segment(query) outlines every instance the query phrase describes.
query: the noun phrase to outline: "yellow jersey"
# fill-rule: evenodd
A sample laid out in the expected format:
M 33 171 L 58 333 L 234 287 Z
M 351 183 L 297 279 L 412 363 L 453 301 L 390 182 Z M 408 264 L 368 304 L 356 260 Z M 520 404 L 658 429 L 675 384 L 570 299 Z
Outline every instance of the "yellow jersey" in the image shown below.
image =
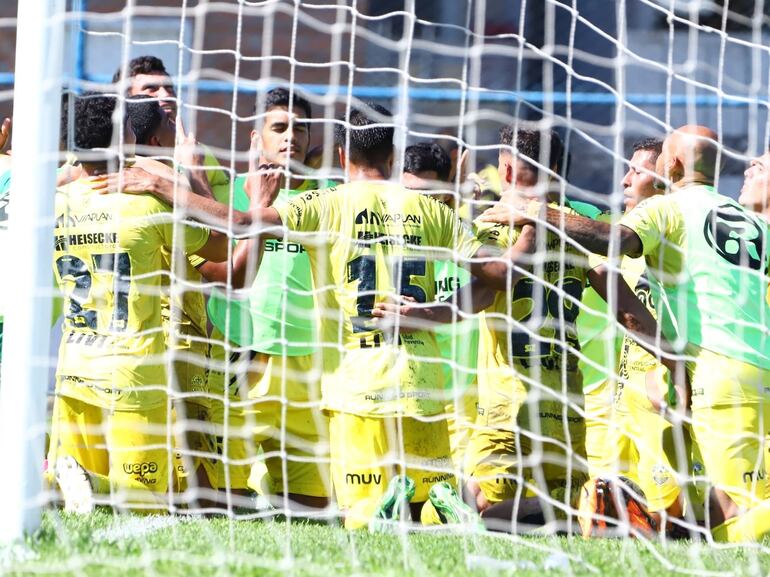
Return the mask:
M 531 274 L 522 278 L 508 291 L 498 292 L 492 305 L 484 311 L 481 325 L 480 384 L 482 389 L 488 388 L 482 380 L 489 380 L 488 386 L 495 390 L 495 394 L 504 391 L 515 399 L 526 394 L 526 386 L 518 379 L 514 379 L 511 367 L 517 374 L 530 375 L 547 387 L 561 389 L 562 368 L 570 382 L 569 392 L 579 392 L 580 373 L 576 353 L 579 349 L 576 323 L 583 291 L 586 285 L 588 264 L 587 257 L 557 234 L 548 232 L 536 255 Z M 514 244 L 520 235 L 520 228 L 512 228 L 506 225 L 476 222 L 476 237 L 482 242 L 505 250 Z M 571 210 L 565 209 L 568 214 L 575 214 Z
M 174 226 L 171 208 L 149 195 L 103 194 L 94 191 L 87 180 L 78 180 L 57 191 L 53 265 L 56 280 L 65 297 L 63 334 L 57 370 L 57 392 L 92 404 L 129 410 L 152 407 L 165 402 L 167 381 L 163 358 L 165 347 L 161 316 L 161 281 L 168 272 L 164 254 L 172 245 Z M 194 252 L 206 244 L 209 234 L 207 229 L 182 224 L 182 232 L 176 238 L 182 240 L 185 252 Z
M 325 409 L 365 416 L 430 415 L 442 413 L 444 405 L 441 357 L 434 333 L 427 331 L 401 333 L 376 326 L 371 315 L 374 304 L 403 294 L 421 302 L 435 301 L 435 261 L 473 257 L 481 245 L 448 206 L 427 195 L 385 182 L 354 182 L 322 191 L 308 191 L 276 209 L 291 237 L 304 246 L 310 258 L 317 306 L 321 316 L 320 328 L 323 357 L 322 391 Z

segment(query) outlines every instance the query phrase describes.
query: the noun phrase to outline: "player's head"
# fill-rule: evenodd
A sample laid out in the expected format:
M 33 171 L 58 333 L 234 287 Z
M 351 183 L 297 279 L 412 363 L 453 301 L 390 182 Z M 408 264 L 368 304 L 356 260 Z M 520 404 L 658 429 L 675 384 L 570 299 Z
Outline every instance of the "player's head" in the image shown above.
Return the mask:
M 349 167 L 351 174 L 360 169 L 379 172 L 380 176 L 385 179 L 389 178 L 392 170 L 393 158 L 393 145 L 394 129 L 391 123 L 392 114 L 382 106 L 372 103 L 367 103 L 364 108 L 351 108 L 348 114 L 344 114 L 335 126 L 335 144 L 337 148 L 341 166 L 344 168 Z
M 171 79 L 162 61 L 157 57 L 146 55 L 134 58 L 128 63 L 126 71 L 126 96 L 132 96 L 143 94 L 159 99 L 161 105 L 174 120 L 177 113 L 176 93 Z M 118 68 L 113 77 L 113 84 L 122 81 L 122 69 Z
M 661 153 L 656 164 L 656 171 L 658 175 L 678 186 L 686 184 L 712 184 L 718 171 L 719 146 L 717 133 L 707 127 L 695 125 L 686 125 L 675 130 L 664 141 Z M 655 183 L 661 189 L 665 188 L 665 183 Z
M 167 112 L 159 104 L 157 100 L 147 95 L 137 95 L 126 100 L 126 112 L 130 121 L 138 145 L 168 148 L 172 150 L 175 145 L 176 131 L 175 124 Z
M 410 146 L 405 149 L 402 183 L 408 188 L 428 190 L 438 182 L 443 183 L 448 182 L 451 169 L 451 160 L 449 155 L 439 144 L 431 142 L 421 142 Z
M 84 164 L 98 164 L 114 158 L 120 148 L 116 140 L 119 133 L 115 125 L 115 115 L 118 108 L 118 100 L 116 96 L 95 92 L 86 92 L 75 97 L 73 126 L 74 132 L 73 140 L 76 151 L 98 151 L 102 150 L 110 152 L 95 158 L 85 153 L 80 161 Z M 135 140 L 130 120 L 126 117 L 119 120 L 124 123 L 124 156 L 133 156 L 133 147 Z
M 655 183 L 659 180 L 655 172 L 656 162 L 662 150 L 663 140 L 655 138 L 647 138 L 633 143 L 633 153 L 628 163 L 629 168 L 622 181 L 625 208 L 627 211 L 633 209 L 640 201 L 660 193 L 660 189 L 656 188 Z
M 271 89 L 266 95 L 264 110 L 264 119 L 259 133 L 261 142 L 261 151 L 270 162 L 283 165 L 287 164 L 287 155 L 293 162 L 304 163 L 306 159 L 310 141 L 310 124 L 304 120 L 312 118 L 312 110 L 310 102 L 295 92 L 291 94 L 289 90 L 282 87 Z
M 515 124 L 503 126 L 500 132 L 500 141 L 501 145 L 498 162 L 498 171 L 504 191 L 512 190 L 525 197 L 533 198 L 543 196 L 537 190 L 537 186 L 544 172 L 544 167 L 557 174 L 561 174 L 564 160 L 564 147 L 558 134 L 552 130 L 533 130 L 522 128 Z M 549 174 L 545 181 L 551 180 Z
M 739 201 L 742 205 L 758 213 L 767 213 L 770 206 L 770 150 L 762 155 L 751 160 L 748 167 L 744 173 L 744 182 L 740 192 Z

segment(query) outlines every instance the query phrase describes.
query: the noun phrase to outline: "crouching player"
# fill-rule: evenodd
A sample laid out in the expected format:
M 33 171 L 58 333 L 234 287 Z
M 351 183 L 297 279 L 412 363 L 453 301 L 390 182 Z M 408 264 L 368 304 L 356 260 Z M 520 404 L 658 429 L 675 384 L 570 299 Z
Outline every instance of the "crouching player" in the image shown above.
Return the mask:
M 56 222 L 53 272 L 65 298 L 65 322 L 59 355 L 49 459 L 69 511 L 88 512 L 94 505 L 93 493 L 115 494 L 114 504 L 145 509 L 163 508 L 169 487 L 170 446 L 168 442 L 168 380 L 164 364 L 165 342 L 161 314 L 160 288 L 163 276 L 169 273 L 164 254 L 178 250 L 197 253 L 211 260 L 224 260 L 227 255 L 226 237 L 191 224 L 175 225 L 170 207 L 149 195 L 102 194 L 94 180 L 84 177 L 64 187 L 56 194 Z M 74 140 L 85 177 L 101 176 L 115 169 L 121 159 L 113 138 L 113 117 L 116 107 L 116 97 L 91 93 L 80 96 L 75 103 Z M 124 151 L 131 151 L 133 139 L 131 124 L 126 122 Z M 183 246 L 172 244 L 176 227 Z

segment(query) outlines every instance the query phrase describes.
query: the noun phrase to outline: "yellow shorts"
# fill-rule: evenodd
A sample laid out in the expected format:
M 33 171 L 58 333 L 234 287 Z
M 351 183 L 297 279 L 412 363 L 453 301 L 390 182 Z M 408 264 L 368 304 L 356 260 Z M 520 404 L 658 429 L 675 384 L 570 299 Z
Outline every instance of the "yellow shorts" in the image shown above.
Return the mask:
M 761 394 L 770 383 L 770 372 L 745 363 L 706 351 L 701 350 L 694 365 L 688 366 L 693 393 L 692 406 L 692 432 L 701 454 L 706 476 L 713 485 L 725 491 L 738 506 L 745 508 L 751 507 L 768 495 L 768 476 L 766 470 L 767 437 L 770 430 L 770 396 Z
M 454 482 L 447 424 L 446 420 L 433 417 L 421 419 L 406 417 L 372 417 L 333 412 L 330 417 L 331 471 L 338 505 L 346 514 L 345 527 L 350 528 L 365 527 L 378 506 L 390 480 L 395 474 L 404 474 L 414 481 L 416 488 L 412 503 L 426 502 L 432 484 L 443 481 Z
M 566 491 L 569 490 L 569 504 L 576 505 L 579 490 L 588 478 L 585 463 L 585 418 L 573 407 L 566 408 L 562 401 L 541 398 L 537 401 L 520 403 L 510 402 L 485 406 L 480 403 L 476 426 L 468 450 L 474 463 L 472 474 L 487 500 L 493 504 L 516 497 L 519 487 L 532 481 L 538 492 L 550 495 L 561 502 L 566 502 Z
M 59 456 L 71 456 L 92 475 L 95 492 L 112 494 L 120 505 L 129 507 L 141 504 L 141 508 L 167 502 L 167 492 L 169 488 L 169 466 L 171 458 L 167 424 L 167 406 L 162 406 L 140 411 L 114 411 L 86 403 L 69 397 L 57 396 L 54 403 L 48 461 L 52 465 Z
M 450 402 L 445 406 L 452 459 L 455 471 L 458 471 L 464 475 L 470 472 L 467 449 L 471 438 L 478 410 L 478 394 L 476 386 L 472 385 L 461 394 L 457 402 Z
M 174 398 L 174 409 L 172 417 L 176 429 L 174 464 L 176 476 L 180 481 L 190 476 L 191 471 L 197 470 L 205 455 L 211 453 L 214 449 L 213 435 L 210 423 L 209 412 L 211 403 L 207 395 L 209 389 L 208 382 L 208 373 L 209 343 L 183 334 L 177 334 L 176 346 L 173 350 L 172 364 L 175 381 L 171 388 L 182 393 L 179 398 Z
M 615 418 L 608 439 L 607 449 L 609 457 L 617 473 L 628 477 L 637 483 L 645 495 L 649 510 L 654 512 L 663 511 L 672 505 L 680 494 L 680 487 L 676 476 L 679 461 L 685 469 L 682 473 L 687 473 L 689 458 L 689 435 L 683 435 L 679 444 L 672 425 L 654 410 L 645 393 L 631 386 L 624 386 L 617 399 Z M 677 451 L 678 444 L 681 452 Z
M 609 453 L 608 440 L 613 408 L 613 384 L 612 380 L 607 380 L 585 395 L 585 404 L 586 450 L 589 474 L 593 478 L 614 469 Z
M 251 488 L 259 492 L 267 491 L 273 494 L 293 494 L 326 498 L 330 493 L 330 482 L 328 470 L 328 418 L 320 409 L 319 379 L 314 377 L 314 355 L 284 357 L 246 353 L 250 359 L 246 367 L 240 358 L 235 361 L 242 367 L 233 373 L 237 383 L 230 385 L 230 397 L 236 404 L 230 404 L 227 436 L 230 482 L 231 489 Z M 224 427 L 225 403 L 216 401 L 212 407 L 212 419 L 217 429 L 217 444 L 222 456 L 224 449 L 226 431 Z M 223 460 L 219 458 L 209 474 L 214 487 L 222 488 L 226 485 Z M 268 475 L 265 479 L 252 474 L 252 465 L 264 461 Z M 244 389 L 237 381 L 239 374 L 246 377 L 247 387 L 243 399 Z

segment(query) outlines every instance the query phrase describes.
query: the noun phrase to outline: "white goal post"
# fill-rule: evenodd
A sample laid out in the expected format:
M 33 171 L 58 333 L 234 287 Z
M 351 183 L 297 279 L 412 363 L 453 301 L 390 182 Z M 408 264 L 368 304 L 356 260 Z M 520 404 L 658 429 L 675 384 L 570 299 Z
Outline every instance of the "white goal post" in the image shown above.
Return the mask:
M 43 492 L 42 470 L 46 424 L 46 393 L 52 300 L 51 269 L 53 212 L 61 95 L 62 62 L 64 39 L 65 0 L 30 0 L 18 3 L 12 155 L 12 182 L 8 237 L 9 245 L 15 247 L 13 256 L 4 265 L 3 282 L 14 303 L 5 312 L 5 332 L 0 393 L 0 438 L 4 439 L 3 466 L 14 473 L 0 475 L 0 492 L 3 496 L 3 513 L 0 517 L 0 544 L 12 543 L 35 531 L 40 525 Z

